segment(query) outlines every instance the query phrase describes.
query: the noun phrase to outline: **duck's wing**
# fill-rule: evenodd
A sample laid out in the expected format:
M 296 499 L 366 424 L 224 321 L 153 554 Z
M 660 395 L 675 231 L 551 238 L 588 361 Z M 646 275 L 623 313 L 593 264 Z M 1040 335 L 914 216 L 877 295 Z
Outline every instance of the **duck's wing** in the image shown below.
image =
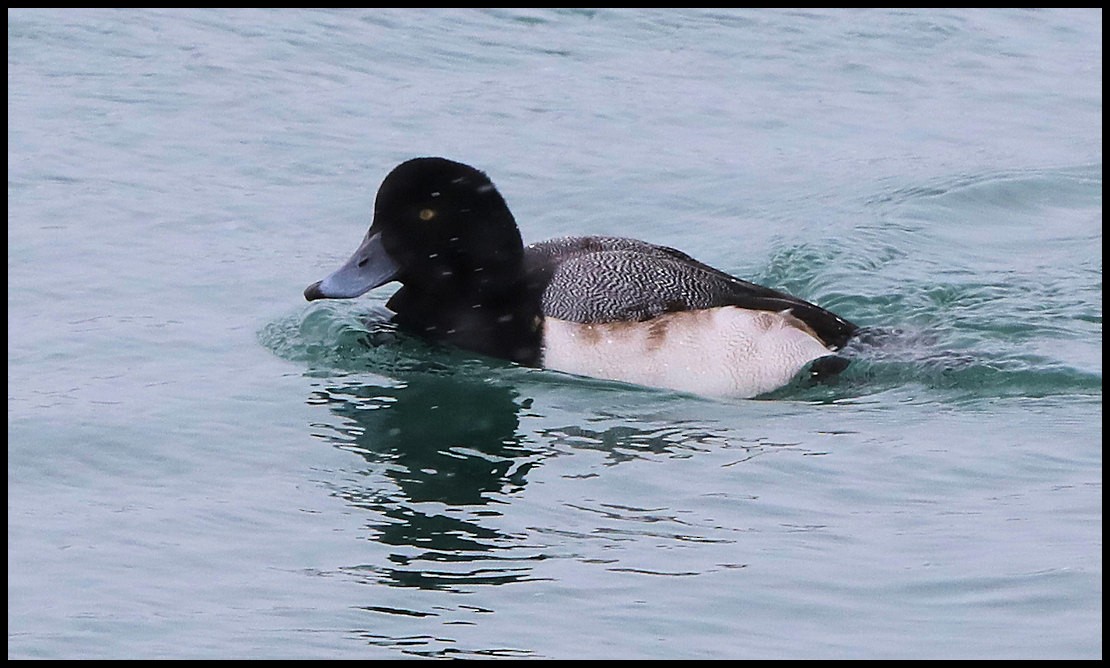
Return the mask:
M 859 327 L 833 313 L 783 292 L 742 280 L 704 264 L 677 250 L 632 239 L 612 237 L 569 237 L 534 244 L 526 248 L 525 263 L 532 289 L 541 291 L 544 316 L 582 323 L 598 323 L 622 320 L 643 321 L 663 313 L 728 306 L 777 312 L 788 311 L 811 328 L 825 344 L 835 349 L 841 348 Z

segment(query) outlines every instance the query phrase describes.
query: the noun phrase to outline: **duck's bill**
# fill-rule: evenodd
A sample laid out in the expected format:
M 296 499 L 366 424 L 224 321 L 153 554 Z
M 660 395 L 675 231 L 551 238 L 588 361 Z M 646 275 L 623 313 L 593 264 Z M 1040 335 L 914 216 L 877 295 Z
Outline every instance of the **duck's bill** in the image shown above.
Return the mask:
M 395 261 L 391 258 L 382 245 L 380 233 L 368 233 L 366 238 L 348 261 L 334 272 L 323 279 L 307 287 L 304 293 L 306 300 L 311 301 L 319 299 L 344 299 L 357 297 L 392 280 L 397 276 L 399 269 Z

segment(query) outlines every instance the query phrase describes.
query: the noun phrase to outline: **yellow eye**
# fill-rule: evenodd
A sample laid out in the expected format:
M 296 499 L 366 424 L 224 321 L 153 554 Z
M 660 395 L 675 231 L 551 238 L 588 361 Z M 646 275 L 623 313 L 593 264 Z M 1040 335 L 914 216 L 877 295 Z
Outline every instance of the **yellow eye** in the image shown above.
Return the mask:
M 436 211 L 430 208 L 423 208 L 419 213 L 419 218 L 424 221 L 428 221 L 435 217 Z

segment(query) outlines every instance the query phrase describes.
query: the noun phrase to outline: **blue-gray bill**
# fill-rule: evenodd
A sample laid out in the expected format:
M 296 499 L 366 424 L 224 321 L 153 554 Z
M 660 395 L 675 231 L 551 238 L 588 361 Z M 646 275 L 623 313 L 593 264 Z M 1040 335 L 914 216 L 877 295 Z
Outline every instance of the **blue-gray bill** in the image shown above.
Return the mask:
M 357 297 L 394 279 L 400 269 L 382 245 L 380 232 L 370 232 L 348 261 L 333 273 L 307 287 L 304 293 L 306 300 L 311 301 L 319 299 L 345 299 Z

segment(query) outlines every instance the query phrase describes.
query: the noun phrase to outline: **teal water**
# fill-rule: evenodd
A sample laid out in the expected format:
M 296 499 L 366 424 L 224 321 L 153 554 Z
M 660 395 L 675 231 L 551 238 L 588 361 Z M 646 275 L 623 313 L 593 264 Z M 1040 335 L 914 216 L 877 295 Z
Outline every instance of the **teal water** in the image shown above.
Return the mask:
M 1102 10 L 950 10 L 354 11 L 8 10 L 8 129 L 8 658 L 1101 658 L 1102 646 Z M 510 366 L 411 340 L 378 321 L 390 287 L 351 302 L 305 304 L 300 291 L 346 258 L 365 231 L 377 184 L 398 161 L 434 153 L 484 168 L 505 196 L 529 242 L 566 234 L 621 234 L 677 247 L 712 265 L 822 304 L 860 324 L 896 331 L 880 345 L 856 347 L 856 362 L 832 385 L 798 383 L 758 400 L 721 401 Z

